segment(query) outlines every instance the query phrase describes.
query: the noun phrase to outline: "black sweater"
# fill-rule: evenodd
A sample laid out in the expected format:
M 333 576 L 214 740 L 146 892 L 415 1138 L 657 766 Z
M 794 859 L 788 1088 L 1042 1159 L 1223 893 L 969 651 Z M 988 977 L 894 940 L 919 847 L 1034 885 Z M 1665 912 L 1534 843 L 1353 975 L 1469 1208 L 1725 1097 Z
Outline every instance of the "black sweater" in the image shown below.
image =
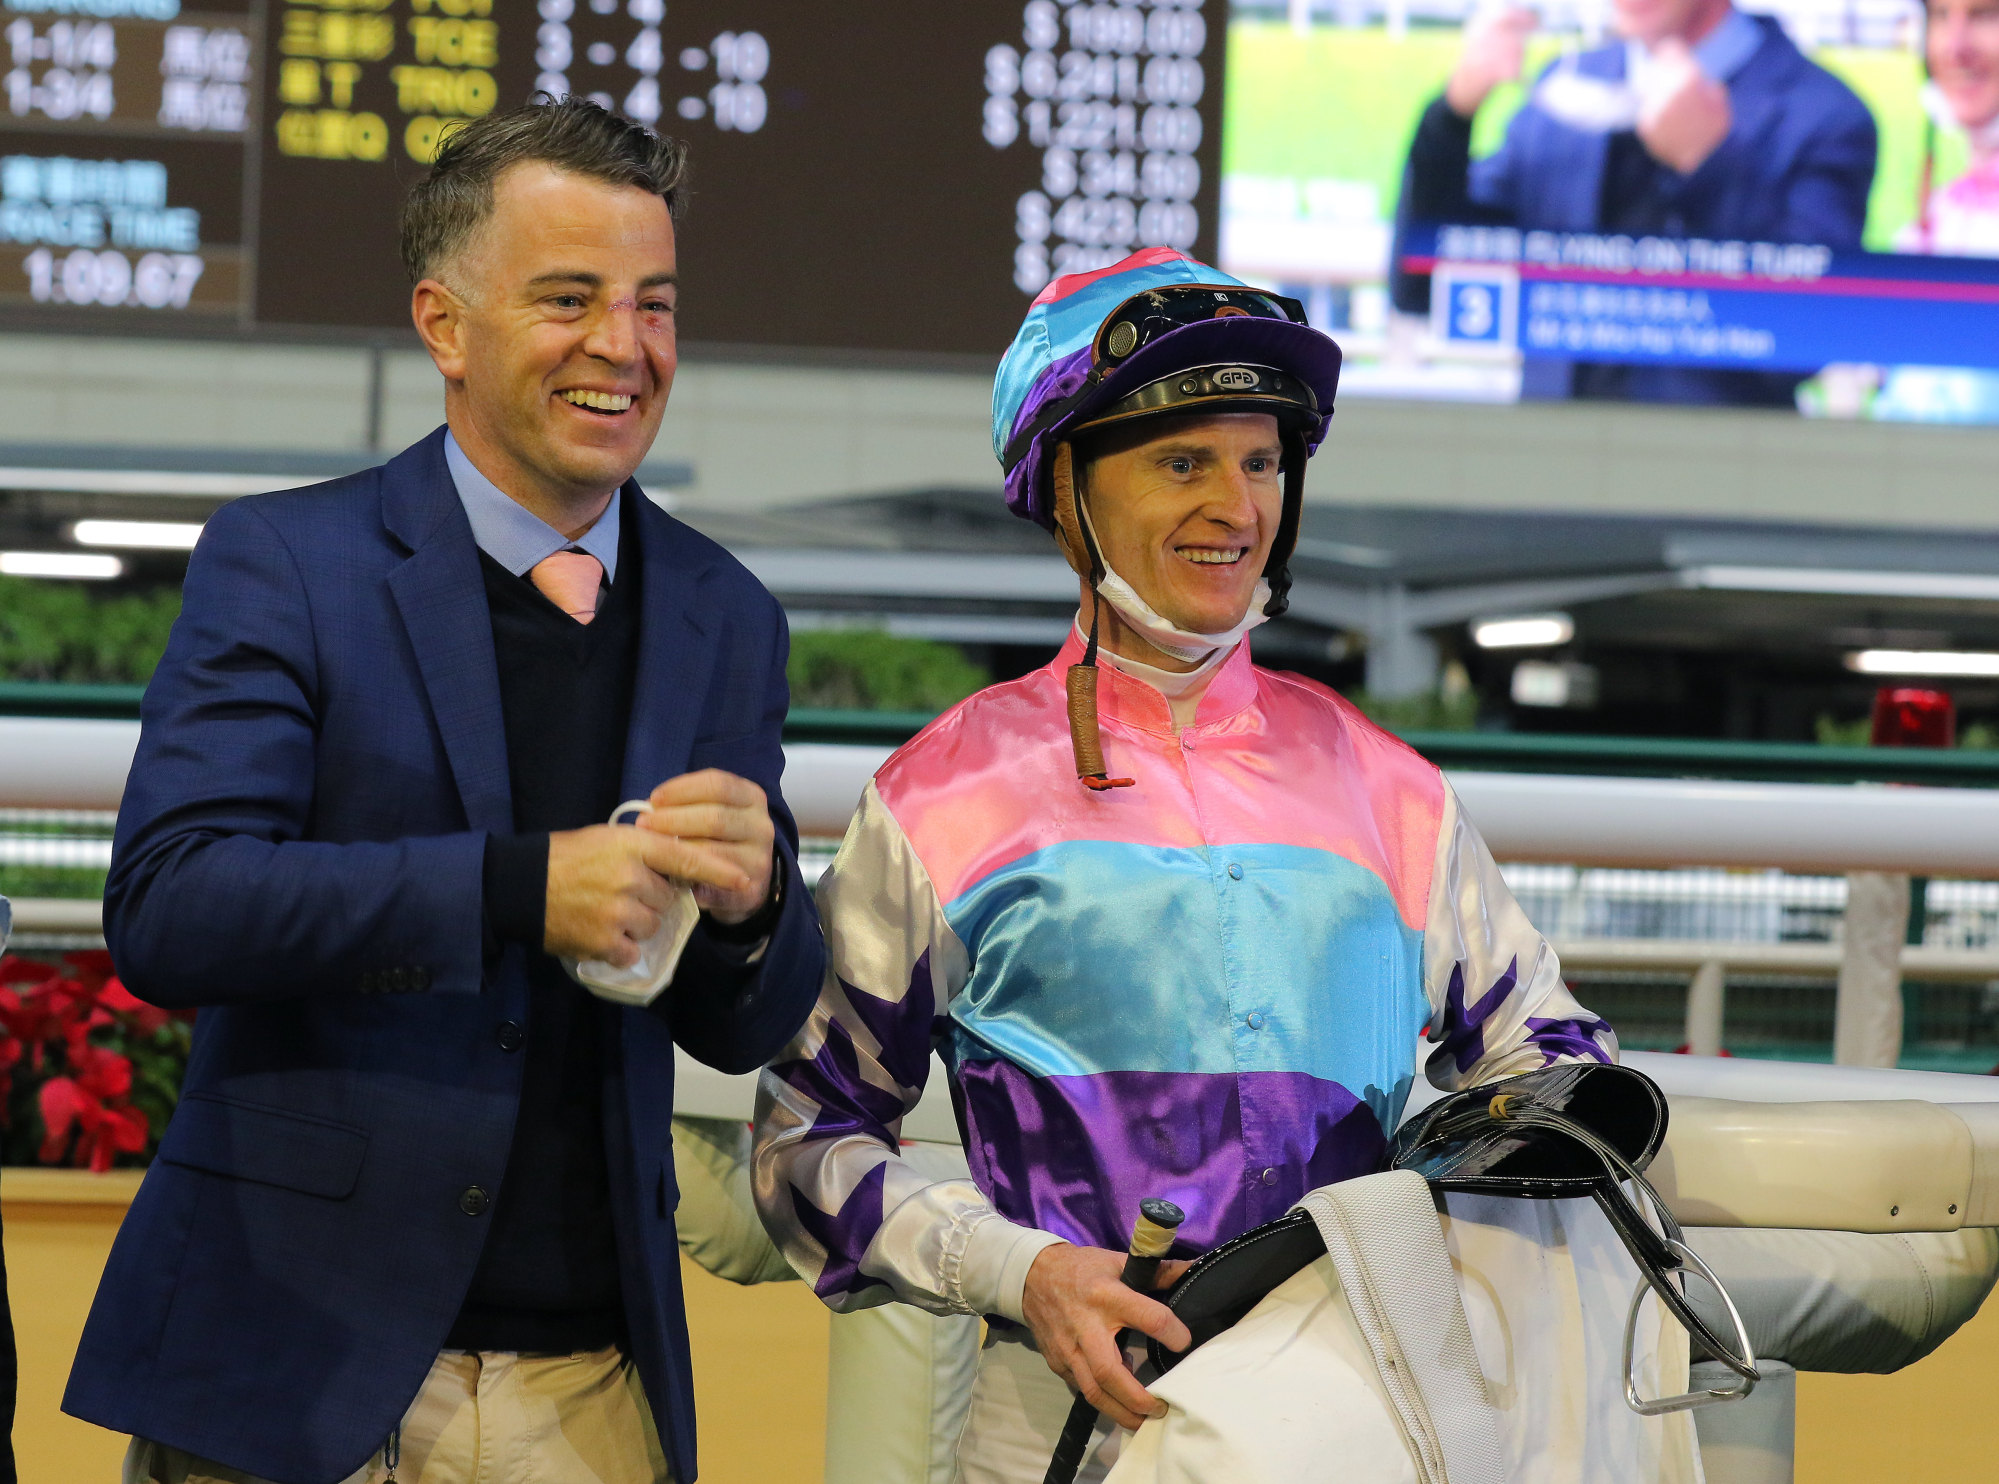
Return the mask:
M 471 1292 L 446 1342 L 448 1348 L 555 1353 L 598 1348 L 618 1341 L 624 1329 L 603 1130 L 605 1049 L 615 1030 L 615 1012 L 570 980 L 556 960 L 542 951 L 548 833 L 603 823 L 618 804 L 638 645 L 641 573 L 638 542 L 628 517 L 621 532 L 616 581 L 602 597 L 595 621 L 585 626 L 481 553 L 498 667 L 516 835 L 490 841 L 486 866 L 486 916 L 494 937 L 526 947 L 530 993 L 527 1026 L 499 1029 L 525 1059 L 520 1106 L 509 1160 Z

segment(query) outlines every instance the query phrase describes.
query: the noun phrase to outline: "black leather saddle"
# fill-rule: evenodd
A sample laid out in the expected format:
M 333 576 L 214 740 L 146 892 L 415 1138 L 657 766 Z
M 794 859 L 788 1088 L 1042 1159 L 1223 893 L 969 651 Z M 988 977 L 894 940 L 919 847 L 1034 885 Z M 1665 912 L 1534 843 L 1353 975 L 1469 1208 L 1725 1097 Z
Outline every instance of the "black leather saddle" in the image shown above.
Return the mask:
M 1438 1192 L 1458 1191 L 1533 1199 L 1591 1198 L 1602 1209 L 1640 1270 L 1645 1283 L 1634 1296 L 1625 1335 L 1626 1401 L 1646 1416 L 1744 1395 L 1759 1378 L 1746 1330 L 1714 1274 L 1684 1242 L 1679 1226 L 1642 1173 L 1664 1141 L 1668 1118 L 1666 1101 L 1653 1081 L 1632 1069 L 1590 1062 L 1553 1066 L 1449 1095 L 1406 1121 L 1390 1144 L 1388 1168 L 1415 1170 Z M 1243 1318 L 1264 1296 L 1324 1254 L 1325 1247 L 1312 1216 L 1300 1209 L 1237 1237 L 1201 1257 L 1163 1298 L 1201 1344 Z M 1654 1400 L 1640 1398 L 1633 1373 L 1636 1320 L 1644 1291 L 1654 1292 L 1692 1336 L 1696 1349 L 1728 1366 L 1745 1383 L 1737 1389 Z M 1683 1282 L 1690 1273 L 1713 1285 L 1734 1324 L 1731 1338 L 1717 1333 L 1687 1302 Z M 1148 1359 L 1162 1373 L 1184 1356 L 1149 1340 Z

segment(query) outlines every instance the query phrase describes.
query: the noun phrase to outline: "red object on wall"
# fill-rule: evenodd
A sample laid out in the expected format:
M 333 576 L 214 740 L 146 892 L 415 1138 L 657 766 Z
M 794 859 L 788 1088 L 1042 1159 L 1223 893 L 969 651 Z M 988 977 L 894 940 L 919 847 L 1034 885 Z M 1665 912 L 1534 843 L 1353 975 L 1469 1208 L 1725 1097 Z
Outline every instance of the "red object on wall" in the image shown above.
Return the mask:
M 1955 705 L 1947 692 L 1917 687 L 1885 686 L 1877 691 L 1872 710 L 1870 742 L 1873 746 L 1950 748 L 1955 745 Z

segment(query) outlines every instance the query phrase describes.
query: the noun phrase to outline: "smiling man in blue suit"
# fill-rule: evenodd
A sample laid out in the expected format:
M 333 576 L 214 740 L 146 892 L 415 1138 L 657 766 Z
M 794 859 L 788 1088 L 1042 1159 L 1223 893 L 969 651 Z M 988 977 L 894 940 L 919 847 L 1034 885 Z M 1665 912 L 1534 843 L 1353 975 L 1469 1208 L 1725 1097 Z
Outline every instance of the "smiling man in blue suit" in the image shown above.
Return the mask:
M 646 1484 L 695 1478 L 692 1396 L 675 1237 L 671 1133 L 675 1044 L 723 1071 L 757 1068 L 798 1029 L 816 998 L 825 955 L 779 790 L 787 633 L 776 602 L 727 554 L 650 503 L 631 478 L 657 431 L 676 368 L 674 210 L 685 164 L 681 148 L 586 102 L 571 100 L 486 116 L 455 134 L 404 210 L 415 324 L 445 380 L 447 426 L 380 468 L 317 488 L 239 501 L 215 515 L 190 561 L 182 616 L 147 696 L 106 895 L 106 933 L 126 983 L 156 1004 L 201 1007 L 183 1098 L 114 1249 L 72 1373 L 66 1410 L 133 1436 L 127 1481 Z M 645 1009 L 595 999 L 564 973 L 562 959 L 632 964 L 674 900 L 675 882 L 692 888 L 702 914 L 670 983 Z M 603 823 L 629 798 L 651 800 L 638 829 Z
M 1423 113 L 1410 148 L 1399 206 L 1391 279 L 1395 305 L 1408 313 L 1428 311 L 1429 279 L 1402 271 L 1403 238 L 1411 223 L 1502 224 L 1530 230 L 1814 244 L 1848 251 L 1860 249 L 1878 151 L 1875 120 L 1849 87 L 1803 55 L 1774 18 L 1739 12 L 1729 0 L 1610 0 L 1621 39 L 1555 62 L 1532 84 L 1496 153 L 1474 161 L 1470 154 L 1474 119 L 1494 89 L 1519 77 L 1535 14 L 1519 7 L 1483 11 L 1467 23 L 1463 50 L 1444 91 Z M 1791 406 L 1800 376 L 1738 370 L 1622 365 L 1529 356 L 1524 368 L 1522 396 Z

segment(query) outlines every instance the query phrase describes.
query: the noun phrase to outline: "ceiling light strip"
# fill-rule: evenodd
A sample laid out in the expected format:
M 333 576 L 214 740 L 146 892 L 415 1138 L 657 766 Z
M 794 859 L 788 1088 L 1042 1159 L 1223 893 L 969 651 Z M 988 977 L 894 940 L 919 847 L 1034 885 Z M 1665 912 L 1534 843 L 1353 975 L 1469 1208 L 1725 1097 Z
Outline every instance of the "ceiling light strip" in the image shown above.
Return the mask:
M 0 575 L 101 580 L 117 578 L 124 572 L 123 562 L 117 557 L 98 553 L 29 551 L 0 551 Z

